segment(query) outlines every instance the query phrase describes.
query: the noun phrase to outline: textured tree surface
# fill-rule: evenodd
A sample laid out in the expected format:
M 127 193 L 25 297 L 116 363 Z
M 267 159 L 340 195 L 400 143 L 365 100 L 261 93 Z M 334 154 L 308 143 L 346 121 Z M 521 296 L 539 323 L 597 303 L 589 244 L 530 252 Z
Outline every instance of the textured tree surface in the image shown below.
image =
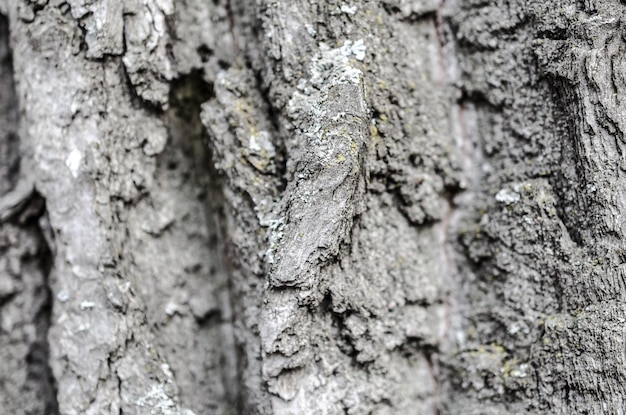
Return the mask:
M 162 414 L 626 414 L 626 105 L 626 6 L 617 0 L 349 0 L 0 0 L 0 414 Z

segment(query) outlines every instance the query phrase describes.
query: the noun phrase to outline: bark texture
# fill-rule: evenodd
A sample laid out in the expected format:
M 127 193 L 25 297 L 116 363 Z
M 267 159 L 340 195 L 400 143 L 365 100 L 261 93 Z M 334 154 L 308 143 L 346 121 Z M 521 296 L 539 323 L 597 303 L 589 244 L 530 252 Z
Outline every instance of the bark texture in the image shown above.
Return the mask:
M 0 405 L 12 413 L 47 414 L 457 414 L 624 413 L 626 365 L 624 281 L 625 144 L 623 6 L 619 1 L 455 0 L 314 1 L 248 0 L 5 0 L 0 2 L 0 379 Z
M 168 26 L 168 19 L 201 32 L 197 15 L 185 7 L 177 13 L 169 2 L 102 2 L 59 2 L 10 2 L 5 6 L 10 23 L 21 127 L 23 176 L 32 179 L 45 199 L 53 235 L 54 261 L 49 281 L 55 299 L 49 335 L 50 363 L 56 384 L 59 409 L 62 414 L 224 412 L 234 404 L 235 395 L 227 390 L 235 378 L 228 325 L 226 279 L 215 244 L 217 232 L 207 201 L 212 193 L 196 108 L 187 102 L 190 88 L 194 97 L 204 97 L 211 89 L 190 72 L 203 61 L 196 44 L 176 39 L 176 28 Z M 166 46 L 176 44 L 178 54 L 189 55 L 179 73 Z M 189 38 L 200 44 L 214 42 L 220 27 L 218 18 L 209 35 Z M 206 4 L 193 5 L 207 16 Z
M 462 268 L 459 315 L 464 317 L 458 329 L 458 352 L 450 357 L 449 396 L 447 410 L 452 413 L 566 413 L 621 414 L 624 410 L 625 343 L 624 318 L 624 157 L 624 73 L 623 5 L 617 1 L 589 2 L 462 2 L 450 9 L 449 23 L 457 44 L 462 109 L 474 127 L 470 142 L 475 170 L 467 219 L 460 229 L 469 264 Z
M 2 138 L 0 142 L 0 156 L 2 163 L 0 170 L 0 191 L 3 196 L 0 200 L 0 391 L 0 407 L 8 413 L 41 414 L 58 414 L 53 380 L 49 365 L 49 352 L 47 334 L 50 323 L 50 291 L 48 285 L 51 256 L 43 234 L 50 231 L 43 212 L 43 199 L 34 192 L 33 183 L 27 180 L 20 180 L 20 159 L 18 129 L 18 115 L 8 37 L 8 21 L 0 17 L 0 133 Z

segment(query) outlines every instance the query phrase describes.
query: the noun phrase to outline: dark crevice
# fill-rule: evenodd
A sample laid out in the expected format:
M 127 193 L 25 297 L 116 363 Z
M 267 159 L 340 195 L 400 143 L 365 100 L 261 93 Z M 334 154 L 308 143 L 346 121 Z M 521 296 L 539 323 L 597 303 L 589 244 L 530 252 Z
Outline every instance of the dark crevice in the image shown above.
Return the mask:
M 201 119 L 201 105 L 215 97 L 214 85 L 206 80 L 203 70 L 197 69 L 172 81 L 170 85 L 170 107 L 167 111 L 170 140 L 165 151 L 159 158 L 158 165 L 174 174 L 183 174 L 196 190 L 197 201 L 203 205 L 208 228 L 206 245 L 207 255 L 218 260 L 206 272 L 205 278 L 212 280 L 216 290 L 215 296 L 219 297 L 218 291 L 232 291 L 230 278 L 222 282 L 219 277 L 223 272 L 229 275 L 224 226 L 224 208 L 225 199 L 222 193 L 222 179 L 212 164 L 213 156 L 208 141 L 208 133 Z M 232 325 L 232 312 L 220 309 L 208 310 L 205 315 L 196 317 L 196 322 L 200 331 L 220 330 L 220 339 L 214 340 L 221 343 L 219 361 L 220 368 L 216 372 L 215 382 L 221 381 L 224 386 L 224 396 L 220 398 L 226 402 L 229 411 L 240 414 L 242 404 L 241 389 L 242 379 L 233 376 L 230 367 L 234 361 L 236 366 L 241 366 L 241 360 L 246 353 L 230 346 L 235 340 L 222 337 L 230 331 L 222 330 L 222 326 Z M 184 391 L 188 394 L 204 394 L 204 385 L 193 385 L 193 390 Z M 201 53 L 208 57 L 214 51 L 202 48 Z M 180 155 L 173 157 L 174 151 Z M 232 305 L 227 306 L 232 309 Z
M 75 38 L 72 40 L 73 46 L 73 53 L 86 53 L 88 49 L 87 42 L 86 44 L 87 30 L 84 21 L 92 16 L 93 14 L 90 10 L 83 15 L 77 21 L 76 29 L 74 35 Z M 66 3 L 64 3 L 58 7 L 62 15 L 66 15 L 66 13 L 71 12 L 71 6 Z M 71 15 L 69 16 L 65 16 L 69 19 L 74 19 Z M 67 9 L 62 6 L 67 5 Z M 97 61 L 103 59 L 94 59 Z
M 428 364 L 428 368 L 435 387 L 434 393 L 434 397 L 432 405 L 433 413 L 435 415 L 441 415 L 441 411 L 438 400 L 441 393 L 441 383 L 439 370 L 437 358 L 437 349 L 431 349 L 426 347 L 422 347 L 423 352 Z
M 272 135 L 274 138 L 273 143 L 275 147 L 276 151 L 275 163 L 276 167 L 276 176 L 281 179 L 279 188 L 277 189 L 279 194 L 285 190 L 288 182 L 287 173 L 287 150 L 285 145 L 285 141 L 281 134 L 280 121 L 280 112 L 274 105 L 271 99 L 269 86 L 264 85 L 263 77 L 261 72 L 254 69 L 249 61 L 248 63 L 250 70 L 254 73 L 255 79 L 256 87 L 265 105 L 265 113 L 272 127 Z
M 396 15 L 396 14 L 400 15 L 402 12 L 400 8 L 394 4 L 391 4 L 391 3 L 387 1 L 383 1 L 381 5 L 382 5 L 382 7 L 388 15 Z
M 115 59 L 119 62 L 120 78 L 124 83 L 126 87 L 126 91 L 130 97 L 131 105 L 137 109 L 143 109 L 157 116 L 162 117 L 164 113 L 163 109 L 159 104 L 148 101 L 141 97 L 137 92 L 135 86 L 131 80 L 130 75 L 127 70 L 126 66 L 123 62 L 121 56 L 106 56 L 101 59 Z M 125 40 L 123 44 L 126 44 Z
M 118 398 L 122 400 L 122 380 L 119 376 L 116 370 L 113 366 L 114 359 L 111 353 L 107 356 L 107 364 L 109 375 L 109 376 L 113 377 L 114 376 L 117 381 L 117 390 Z M 123 410 L 120 406 L 119 411 L 119 413 L 115 415 L 123 415 Z
M 13 400 L 10 404 L 22 404 L 32 408 L 36 407 L 45 408 L 45 414 L 55 415 L 59 413 L 58 407 L 56 383 L 49 365 L 49 354 L 48 331 L 51 325 L 52 311 L 52 298 L 48 280 L 53 264 L 51 249 L 47 244 L 40 221 L 46 221 L 44 199 L 36 193 L 28 196 L 27 202 L 18 204 L 20 211 L 0 222 L 0 233 L 4 238 L 8 237 L 11 241 L 9 246 L 4 247 L 3 254 L 19 261 L 19 274 L 5 273 L 0 274 L 0 278 L 19 281 L 19 289 L 3 299 L 0 305 L 0 312 L 14 313 L 17 306 L 23 308 L 18 316 L 12 316 L 18 323 L 15 327 L 32 325 L 34 329 L 34 336 L 30 335 L 21 338 L 22 344 L 15 344 L 12 333 L 0 333 L 0 343 L 7 347 L 3 352 L 11 356 L 14 349 L 26 347 L 27 351 L 23 365 L 26 372 L 25 382 L 13 384 L 20 392 L 20 396 L 0 395 L 0 403 L 5 399 Z M 10 367 L 12 362 L 6 362 Z
M 5 16 L 0 15 L 0 166 L 2 166 L 0 173 L 0 196 L 15 186 L 19 178 L 19 148 L 18 125 L 18 109 L 13 76 L 13 68 L 11 52 L 9 41 L 9 32 L 8 21 Z
M 202 63 L 205 63 L 209 61 L 212 56 L 214 56 L 214 51 L 209 47 L 205 44 L 203 44 L 196 49 L 197 52 L 200 57 Z
M 571 108 L 572 104 L 581 101 L 575 94 L 573 88 L 564 80 L 553 79 L 550 83 L 554 99 L 558 106 L 557 110 L 558 116 L 554 118 L 560 121 L 556 128 L 554 134 L 563 137 L 558 165 L 555 169 L 555 174 L 550 177 L 550 183 L 556 196 L 556 206 L 557 214 L 563 223 L 571 239 L 580 247 L 584 246 L 585 234 L 590 228 L 589 224 L 591 219 L 588 214 L 592 212 L 592 207 L 589 202 L 590 198 L 588 194 L 587 184 L 580 156 L 582 149 L 578 148 L 580 142 L 577 138 L 581 133 L 578 129 L 578 121 L 571 116 L 578 113 L 577 108 Z
M 217 63 L 221 70 L 227 70 L 230 68 L 231 64 L 231 63 L 221 59 L 219 59 Z
M 60 414 L 57 399 L 57 385 L 49 364 L 50 354 L 50 347 L 48 341 L 48 331 L 52 324 L 52 313 L 53 299 L 50 287 L 49 277 L 53 267 L 53 259 L 51 248 L 47 245 L 40 222 L 48 220 L 44 200 L 41 196 L 37 195 L 33 202 L 36 206 L 40 206 L 40 214 L 32 219 L 32 225 L 40 241 L 40 250 L 37 254 L 38 267 L 44 278 L 43 285 L 39 288 L 40 292 L 35 294 L 46 298 L 35 318 L 35 324 L 40 335 L 40 339 L 31 350 L 29 354 L 37 357 L 30 366 L 29 376 L 33 381 L 41 383 L 41 395 L 46 403 L 46 414 L 53 415 Z
M 204 327 L 211 327 L 216 326 L 222 322 L 223 318 L 222 313 L 218 310 L 210 310 L 207 314 L 200 316 L 196 317 L 195 319 L 198 325 Z
M 320 305 L 320 313 L 331 316 L 333 326 L 337 333 L 338 346 L 343 354 L 350 358 L 351 365 L 354 367 L 358 367 L 364 369 L 368 367 L 368 362 L 361 362 L 357 359 L 359 352 L 355 347 L 354 340 L 349 333 L 349 330 L 345 323 L 346 318 L 347 318 L 354 313 L 349 310 L 342 312 L 335 311 L 332 300 L 332 293 L 326 293 Z
M 194 126 L 194 129 L 204 129 L 200 120 L 201 105 L 215 96 L 213 84 L 205 81 L 203 71 L 199 69 L 195 69 L 188 74 L 171 81 L 170 98 L 170 104 L 176 115 L 183 120 Z M 198 140 L 199 136 L 190 137 L 191 140 Z M 203 134 L 199 130 L 197 134 Z

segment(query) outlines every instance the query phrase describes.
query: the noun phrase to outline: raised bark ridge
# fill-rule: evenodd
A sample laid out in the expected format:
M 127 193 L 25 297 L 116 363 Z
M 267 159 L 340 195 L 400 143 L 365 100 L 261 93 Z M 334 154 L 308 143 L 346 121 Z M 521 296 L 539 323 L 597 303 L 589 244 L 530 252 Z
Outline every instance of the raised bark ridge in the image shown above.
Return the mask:
M 261 375 L 270 393 L 253 380 L 246 384 L 250 413 L 359 413 L 389 410 L 435 412 L 436 376 L 432 355 L 439 348 L 439 331 L 446 326 L 445 277 L 451 260 L 446 256 L 447 190 L 458 186 L 458 152 L 449 122 L 449 91 L 436 92 L 435 86 L 444 82 L 436 39 L 434 4 L 399 14 L 394 7 L 367 3 L 348 5 L 299 2 L 258 2 L 256 6 L 243 2 L 235 6 L 235 30 L 243 56 L 241 62 L 218 76 L 215 100 L 204 106 L 203 119 L 208 130 L 217 166 L 227 178 L 225 192 L 230 218 L 227 234 L 236 247 L 235 301 L 245 312 L 240 319 L 239 336 L 246 353 L 243 379 L 252 380 Z M 402 28 L 392 35 L 386 28 L 394 24 Z M 399 62 L 392 68 L 384 63 L 389 61 Z
M 0 408 L 7 413 L 44 413 L 54 415 L 58 414 L 58 406 L 53 379 L 49 364 L 49 348 L 47 337 L 50 321 L 51 298 L 48 283 L 51 261 L 49 224 L 46 220 L 43 200 L 35 191 L 33 182 L 23 177 L 20 170 L 19 121 L 15 89 L 7 19 L 0 16 L 0 245 L 0 386 Z
M 193 1 L 175 11 L 168 2 L 99 2 L 8 2 L 2 7 L 9 17 L 18 97 L 21 111 L 22 175 L 34 181 L 37 191 L 44 196 L 54 238 L 54 261 L 49 279 L 54 301 L 49 333 L 50 359 L 61 414 L 140 413 L 178 414 L 226 411 L 235 405 L 237 393 L 224 390 L 236 380 L 225 274 L 215 244 L 217 230 L 204 199 L 213 191 L 202 155 L 199 103 L 187 104 L 181 76 L 204 64 L 213 69 L 222 56 L 206 56 L 219 34 L 228 31 L 225 14 L 211 25 L 211 33 L 188 40 L 173 37 L 176 33 L 203 32 L 194 10 L 206 15 L 224 6 Z M 167 49 L 176 43 L 176 57 L 188 56 L 180 70 Z M 191 88 L 202 87 L 210 94 L 210 86 L 200 79 Z M 166 16 L 177 22 L 168 26 Z

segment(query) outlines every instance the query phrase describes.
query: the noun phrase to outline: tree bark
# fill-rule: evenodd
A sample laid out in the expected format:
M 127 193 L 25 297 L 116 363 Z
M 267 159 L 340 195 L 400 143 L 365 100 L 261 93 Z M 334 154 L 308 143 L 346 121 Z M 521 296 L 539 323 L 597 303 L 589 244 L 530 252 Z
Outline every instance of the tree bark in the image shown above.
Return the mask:
M 44 414 L 498 414 L 624 414 L 626 371 L 624 249 L 626 198 L 623 17 L 626 8 L 619 1 L 394 0 L 374 1 L 187 0 L 0 0 L 0 167 L 0 406 L 11 413 Z

